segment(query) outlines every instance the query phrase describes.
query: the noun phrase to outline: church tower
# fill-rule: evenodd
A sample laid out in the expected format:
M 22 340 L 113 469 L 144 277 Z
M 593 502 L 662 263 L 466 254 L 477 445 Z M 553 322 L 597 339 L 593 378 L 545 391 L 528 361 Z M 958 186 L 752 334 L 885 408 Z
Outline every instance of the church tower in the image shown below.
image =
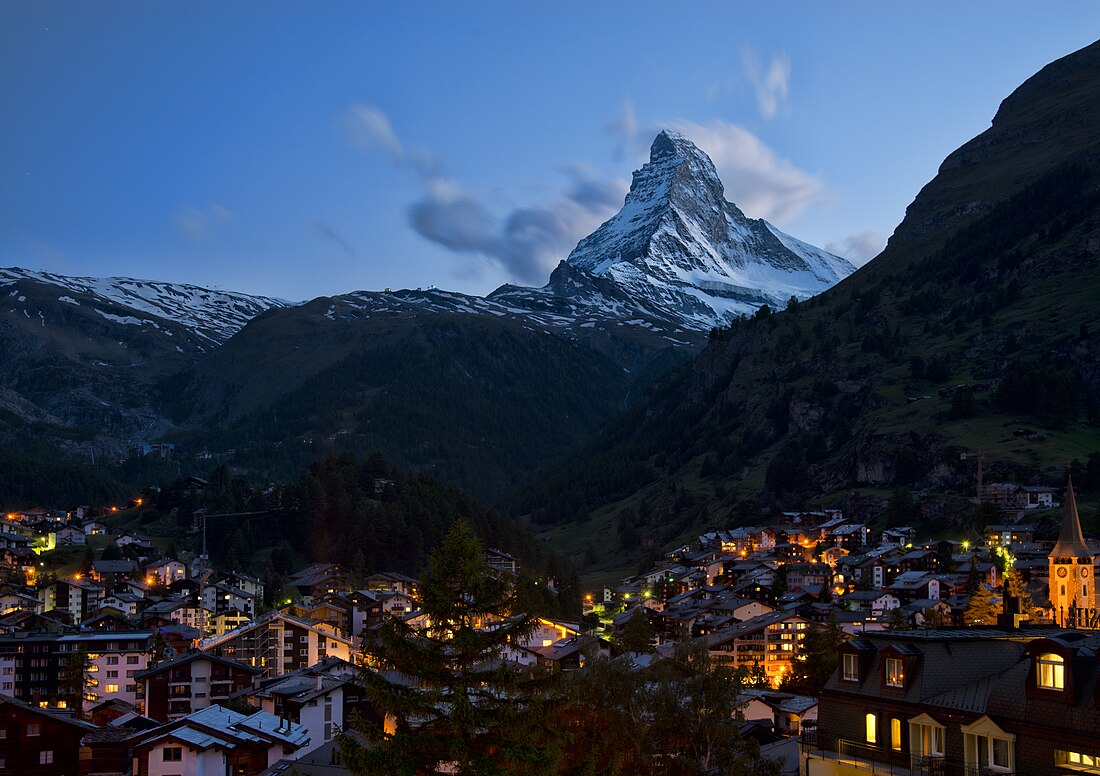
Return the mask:
M 1055 620 L 1059 625 L 1066 626 L 1077 620 L 1074 610 L 1089 610 L 1097 608 L 1097 599 L 1095 581 L 1092 577 L 1093 563 L 1093 554 L 1083 540 L 1073 487 L 1070 479 L 1064 500 L 1061 530 L 1054 548 L 1048 557 L 1049 573 L 1049 594 Z

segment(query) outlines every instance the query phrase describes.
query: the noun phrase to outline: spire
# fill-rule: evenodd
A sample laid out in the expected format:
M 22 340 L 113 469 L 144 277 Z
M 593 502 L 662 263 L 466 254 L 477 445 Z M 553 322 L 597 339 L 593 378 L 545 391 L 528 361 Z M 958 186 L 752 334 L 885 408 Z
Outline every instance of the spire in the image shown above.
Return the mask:
M 1069 477 L 1064 501 L 1061 530 L 1054 548 L 1050 557 L 1092 557 L 1092 552 L 1084 542 L 1071 478 Z

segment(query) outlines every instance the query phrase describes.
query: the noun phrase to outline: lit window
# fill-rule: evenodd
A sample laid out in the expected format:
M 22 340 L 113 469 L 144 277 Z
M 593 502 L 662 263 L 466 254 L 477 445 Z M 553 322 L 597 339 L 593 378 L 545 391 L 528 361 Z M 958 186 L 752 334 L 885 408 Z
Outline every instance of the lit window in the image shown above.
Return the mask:
M 843 654 L 843 667 L 842 678 L 846 681 L 859 681 L 858 660 L 858 656 L 853 654 Z
M 925 757 L 944 757 L 944 740 L 945 728 L 926 715 L 922 715 L 910 722 L 910 750 L 913 755 Z
M 1091 754 L 1059 750 L 1055 750 L 1055 764 L 1068 769 L 1095 774 L 1100 774 L 1100 748 Z
M 902 727 L 901 720 L 897 718 L 891 718 L 891 748 L 896 751 L 902 751 Z
M 886 664 L 886 685 L 890 687 L 904 687 L 904 675 L 903 660 L 896 658 L 887 658 L 885 662 Z
M 1039 688 L 1060 690 L 1064 689 L 1064 660 L 1061 656 L 1051 653 L 1046 653 L 1039 656 L 1037 663 L 1037 680 Z
M 110 694 L 114 693 L 118 693 L 119 689 L 119 684 L 107 684 L 105 690 L 106 693 Z
M 877 743 L 877 719 L 875 714 L 871 713 L 865 714 L 866 742 L 872 744 Z

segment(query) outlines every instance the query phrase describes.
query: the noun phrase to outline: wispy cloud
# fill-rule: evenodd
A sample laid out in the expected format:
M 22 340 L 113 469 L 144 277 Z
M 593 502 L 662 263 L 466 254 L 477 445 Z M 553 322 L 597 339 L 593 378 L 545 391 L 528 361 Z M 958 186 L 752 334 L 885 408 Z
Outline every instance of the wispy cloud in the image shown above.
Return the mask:
M 330 225 L 323 221 L 317 221 L 314 226 L 315 232 L 320 236 L 332 242 L 342 249 L 349 256 L 354 257 L 356 253 L 354 249 L 347 240 Z
M 365 150 L 383 154 L 397 167 L 410 170 L 421 178 L 422 196 L 408 208 L 410 226 L 423 237 L 455 253 L 471 257 L 457 271 L 464 275 L 479 272 L 486 260 L 504 270 L 511 279 L 524 283 L 542 283 L 559 260 L 563 259 L 577 242 L 614 213 L 626 192 L 626 182 L 600 178 L 584 167 L 573 165 L 559 169 L 569 182 L 561 197 L 535 205 L 515 208 L 500 216 L 458 181 L 443 173 L 442 166 L 433 154 L 425 150 L 410 151 L 401 143 L 384 112 L 374 106 L 358 105 L 349 110 L 347 125 L 354 142 Z M 627 107 L 621 131 L 630 131 L 629 118 L 633 108 Z
M 774 54 L 768 64 L 764 66 L 753 49 L 745 47 L 742 57 L 745 74 L 754 89 L 760 114 L 766 119 L 772 119 L 787 101 L 790 75 L 791 71 L 789 57 L 785 54 Z
M 718 120 L 703 124 L 682 120 L 669 121 L 667 126 L 682 133 L 710 156 L 725 187 L 727 199 L 737 204 L 748 216 L 762 218 L 780 225 L 791 220 L 809 206 L 824 199 L 824 183 L 812 174 L 799 168 L 779 155 L 751 132 L 740 125 Z
M 633 102 L 627 99 L 623 104 L 620 114 L 604 127 L 605 132 L 617 138 L 614 154 L 614 158 L 620 159 L 629 153 L 630 147 L 636 140 L 640 129 Z
M 210 238 L 217 228 L 235 222 L 235 216 L 226 208 L 216 203 L 211 203 L 207 208 L 201 209 L 188 205 L 183 207 L 175 214 L 174 223 L 177 230 L 183 237 L 194 242 L 201 242 Z
M 869 230 L 849 236 L 835 242 L 828 243 L 823 247 L 831 253 L 846 258 L 858 266 L 862 266 L 875 257 L 882 251 L 887 242 L 887 238 L 881 233 L 873 230 Z

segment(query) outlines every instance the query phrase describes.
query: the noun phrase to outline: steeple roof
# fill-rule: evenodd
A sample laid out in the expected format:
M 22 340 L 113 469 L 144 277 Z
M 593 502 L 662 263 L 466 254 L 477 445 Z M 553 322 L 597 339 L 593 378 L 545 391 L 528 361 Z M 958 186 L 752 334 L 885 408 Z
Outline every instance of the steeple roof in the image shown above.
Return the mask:
M 1064 500 L 1061 530 L 1054 548 L 1049 557 L 1066 557 L 1091 558 L 1093 553 L 1084 542 L 1071 478 L 1068 483 Z

